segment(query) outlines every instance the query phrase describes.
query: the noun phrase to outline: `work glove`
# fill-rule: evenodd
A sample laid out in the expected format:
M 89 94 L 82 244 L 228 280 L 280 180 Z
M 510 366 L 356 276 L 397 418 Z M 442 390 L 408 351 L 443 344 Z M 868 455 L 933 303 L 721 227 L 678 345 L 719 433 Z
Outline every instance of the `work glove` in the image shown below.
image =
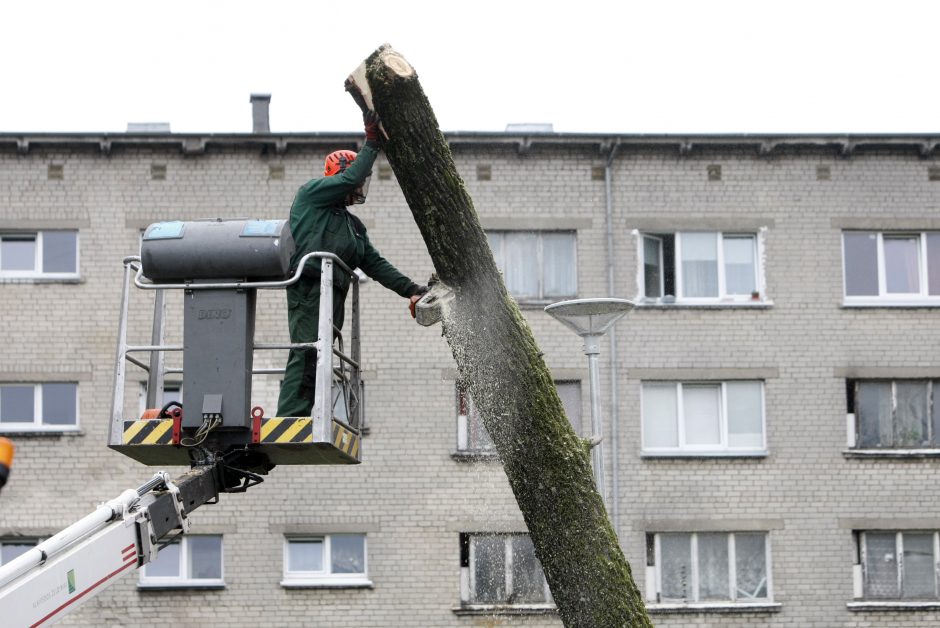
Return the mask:
M 364 128 L 367 141 L 379 141 L 379 125 L 380 121 L 377 113 L 372 110 L 368 110 L 363 113 Z

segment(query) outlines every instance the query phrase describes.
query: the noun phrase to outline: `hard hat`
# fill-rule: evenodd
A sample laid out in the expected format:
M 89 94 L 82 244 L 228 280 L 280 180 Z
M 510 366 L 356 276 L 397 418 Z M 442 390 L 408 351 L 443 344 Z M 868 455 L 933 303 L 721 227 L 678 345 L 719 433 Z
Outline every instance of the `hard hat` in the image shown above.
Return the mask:
M 350 150 L 339 150 L 331 153 L 326 157 L 324 169 L 324 176 L 332 176 L 342 172 L 357 158 L 357 153 Z

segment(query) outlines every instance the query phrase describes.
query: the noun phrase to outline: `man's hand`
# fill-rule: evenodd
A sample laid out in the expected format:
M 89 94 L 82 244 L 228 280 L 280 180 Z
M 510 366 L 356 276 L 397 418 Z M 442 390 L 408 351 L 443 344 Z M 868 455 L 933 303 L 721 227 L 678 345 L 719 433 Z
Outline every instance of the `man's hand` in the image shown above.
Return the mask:
M 364 127 L 367 141 L 379 141 L 379 125 L 380 121 L 376 112 L 372 110 L 366 110 L 363 114 Z
M 417 302 L 421 299 L 423 295 L 416 294 L 410 297 L 409 304 L 409 310 L 413 319 L 416 318 L 416 306 Z

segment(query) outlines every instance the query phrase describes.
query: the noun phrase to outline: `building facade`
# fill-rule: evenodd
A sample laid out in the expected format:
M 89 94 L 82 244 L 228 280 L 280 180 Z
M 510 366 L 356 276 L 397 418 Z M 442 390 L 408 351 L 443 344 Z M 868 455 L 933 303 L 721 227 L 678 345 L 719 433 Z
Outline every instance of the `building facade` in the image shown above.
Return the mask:
M 550 302 L 576 297 L 623 296 L 637 305 L 602 343 L 601 385 L 608 508 L 655 623 L 662 626 L 931 626 L 940 622 L 940 508 L 936 484 L 940 444 L 940 190 L 936 136 L 665 136 L 451 133 L 447 138 L 501 270 L 542 348 L 575 429 L 590 435 L 590 387 L 580 339 L 541 310 Z M 368 433 L 359 467 L 278 467 L 262 485 L 194 512 L 193 530 L 141 573 L 127 576 L 65 620 L 65 625 L 560 626 L 512 494 L 438 329 L 416 326 L 403 299 L 370 281 L 362 288 L 362 347 Z M 18 445 L 14 471 L 0 498 L 0 562 L 60 529 L 155 471 L 107 449 L 107 434 L 124 256 L 137 254 L 143 228 L 161 220 L 286 217 L 296 187 L 319 174 L 324 155 L 337 148 L 355 148 L 360 137 L 346 134 L 261 134 L 242 135 L 129 134 L 0 135 L 0 319 L 8 339 L 0 356 L 0 431 Z M 416 282 L 425 283 L 433 267 L 388 163 L 380 156 L 367 203 L 357 208 L 377 249 Z M 256 341 L 286 341 L 284 294 L 266 291 L 259 299 Z M 257 376 L 252 401 L 274 414 L 278 377 Z M 145 374 L 129 374 L 125 413 L 140 413 Z M 147 296 L 131 314 L 130 337 L 150 338 Z M 170 298 L 169 342 L 181 339 L 179 298 Z M 256 366 L 276 368 L 287 358 L 279 353 L 256 358 Z

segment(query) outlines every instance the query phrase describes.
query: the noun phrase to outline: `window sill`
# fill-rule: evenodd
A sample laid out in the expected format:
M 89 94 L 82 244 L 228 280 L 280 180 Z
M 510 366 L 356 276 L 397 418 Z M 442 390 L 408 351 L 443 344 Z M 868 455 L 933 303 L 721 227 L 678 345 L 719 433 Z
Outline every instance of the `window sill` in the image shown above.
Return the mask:
M 940 449 L 847 449 L 842 452 L 843 456 L 848 459 L 915 459 L 940 458 Z
M 881 611 L 910 611 L 933 610 L 940 610 L 940 600 L 933 601 L 862 601 L 848 602 L 846 606 L 848 610 L 856 612 Z
M 223 590 L 226 588 L 224 582 L 220 582 L 202 583 L 194 581 L 190 582 L 170 583 L 138 583 L 136 588 L 140 591 L 174 591 L 197 590 Z
M 328 579 L 312 580 L 305 580 L 297 579 L 295 580 L 281 580 L 280 586 L 287 589 L 337 589 L 342 588 L 353 589 L 374 588 L 373 582 L 368 579 L 354 579 L 332 580 Z
M 40 276 L 22 277 L 6 277 L 0 276 L 0 284 L 82 284 L 86 282 L 80 277 L 44 277 Z
M 724 614 L 741 613 L 777 613 L 781 611 L 783 604 L 770 602 L 754 603 L 727 603 L 693 603 L 689 604 L 679 603 L 674 604 L 666 603 L 647 603 L 647 611 L 652 614 L 687 613 L 720 613 Z
M 557 609 L 555 605 L 550 604 L 465 604 L 458 607 L 452 608 L 452 612 L 459 616 L 481 616 L 504 615 L 540 615 L 557 614 Z
M 699 452 L 680 451 L 670 452 L 653 452 L 647 451 L 641 452 L 641 459 L 695 459 L 710 458 L 733 459 L 763 459 L 769 456 L 768 450 L 759 450 L 757 451 L 739 451 Z
M 678 309 L 706 309 L 710 310 L 721 309 L 770 309 L 774 307 L 773 301 L 767 300 L 761 301 L 726 301 L 704 302 L 676 302 L 670 303 L 652 302 L 650 301 L 646 302 L 640 301 L 635 304 L 635 309 L 661 310 Z
M 498 454 L 494 451 L 481 451 L 459 450 L 451 453 L 451 458 L 456 461 L 466 463 L 482 462 L 486 463 L 495 462 L 499 462 Z
M 843 301 L 841 307 L 844 309 L 875 309 L 879 308 L 904 309 L 927 309 L 940 307 L 940 300 L 923 301 L 921 300 L 899 301 L 893 300 L 871 300 L 869 301 L 849 302 Z
M 15 435 L 18 437 L 43 437 L 66 436 L 80 436 L 84 434 L 80 427 L 50 427 L 46 426 L 38 427 L 34 426 L 24 427 L 9 425 L 0 425 L 0 435 L 5 434 Z

